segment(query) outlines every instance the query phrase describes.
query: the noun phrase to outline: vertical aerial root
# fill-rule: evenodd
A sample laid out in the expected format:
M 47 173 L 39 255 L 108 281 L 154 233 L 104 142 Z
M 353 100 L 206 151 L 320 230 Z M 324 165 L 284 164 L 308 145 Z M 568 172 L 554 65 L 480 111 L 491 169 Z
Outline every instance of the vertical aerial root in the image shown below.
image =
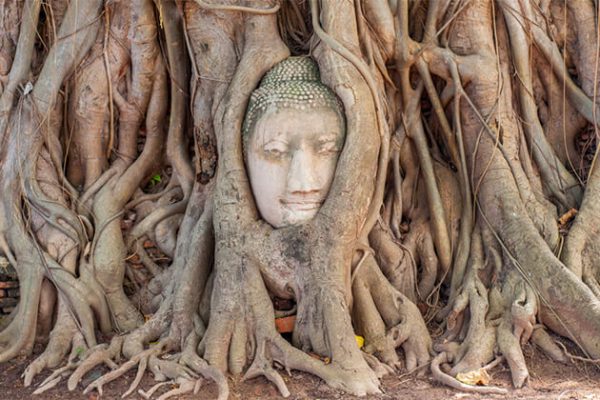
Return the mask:
M 529 285 L 526 284 L 516 272 L 512 271 L 506 278 L 503 287 L 503 291 L 504 303 L 508 306 L 502 317 L 496 330 L 497 334 L 497 342 L 499 351 L 506 359 L 511 371 L 512 379 L 514 386 L 518 388 L 523 386 L 529 376 L 529 374 L 521 347 L 530 339 L 533 333 L 536 317 L 538 310 L 536 295 Z
M 500 351 L 504 356 L 510 368 L 513 384 L 517 388 L 522 387 L 528 378 L 529 374 L 521 348 L 520 340 L 511 331 L 509 322 L 505 320 L 500 325 L 497 330 L 498 342 L 498 346 Z
M 81 280 L 74 277 L 69 273 L 62 269 L 52 269 L 51 278 L 58 288 L 60 294 L 63 295 L 69 306 L 77 317 L 83 334 L 89 347 L 93 347 L 96 343 L 95 328 L 96 319 L 93 310 L 97 311 L 98 321 L 101 329 L 105 331 L 111 326 L 107 308 L 103 297 L 99 297 L 90 287 Z
M 369 242 L 375 251 L 375 256 L 380 267 L 383 273 L 392 285 L 399 291 L 405 295 L 412 301 L 416 301 L 415 285 L 415 262 L 411 249 L 404 245 L 400 246 L 394 241 L 391 232 L 387 231 L 378 223 L 373 229 L 369 235 Z
M 50 334 L 49 341 L 43 353 L 31 363 L 28 366 L 23 374 L 24 378 L 24 386 L 27 387 L 31 384 L 36 375 L 47 368 L 53 368 L 59 365 L 66 354 L 71 350 L 71 352 L 84 351 L 87 347 L 81 334 L 77 331 L 77 327 L 72 315 L 68 311 L 63 301 L 59 299 L 58 311 L 55 325 Z M 40 388 L 45 385 L 41 384 Z
M 54 311 L 57 300 L 56 289 L 47 279 L 43 279 L 40 297 L 40 303 L 38 311 L 38 316 L 36 334 L 37 339 L 44 340 L 47 338 L 52 326 L 52 320 L 54 315 Z
M 36 274 L 21 280 L 21 292 L 25 295 L 20 300 L 15 317 L 5 329 L 0 334 L 0 363 L 4 362 L 13 358 L 23 351 L 28 352 L 32 350 L 35 336 L 41 285 L 43 278 L 41 274 Z M 28 266 L 30 269 L 34 266 Z
M 529 341 L 533 332 L 536 316 L 538 310 L 537 305 L 537 300 L 535 295 L 529 286 L 522 285 L 516 293 L 510 310 L 513 327 L 513 334 L 520 342 L 523 345 Z
M 229 389 L 225 375 L 215 367 L 211 366 L 203 359 L 197 355 L 196 350 L 199 338 L 193 331 L 186 340 L 179 362 L 205 378 L 213 381 L 217 384 L 219 395 L 217 400 L 227 400 L 229 396 Z
M 465 290 L 469 298 L 469 309 L 470 319 L 467 334 L 455 358 L 455 365 L 449 374 L 454 375 L 460 372 L 464 372 L 474 370 L 481 367 L 492 359 L 496 336 L 494 327 L 492 327 L 486 319 L 489 307 L 488 296 L 488 291 L 475 274 L 469 273 L 466 277 L 471 279 L 469 279 Z
M 394 288 L 385 277 L 373 257 L 369 257 L 365 260 L 361 275 L 356 281 L 364 282 L 368 289 L 368 294 L 372 300 L 378 317 L 382 318 L 388 330 L 380 340 L 385 347 L 394 351 L 393 356 L 380 351 L 378 357 L 392 367 L 396 366 L 397 358 L 394 349 L 402 345 L 406 361 L 406 368 L 410 371 L 422 366 L 427 365 L 430 359 L 431 345 L 431 339 L 422 316 L 416 305 L 405 296 Z M 370 345 L 367 341 L 367 351 Z
M 400 363 L 392 342 L 388 338 L 386 334 L 386 326 L 374 302 L 368 287 L 360 275 L 354 280 L 353 287 L 354 304 L 353 311 L 353 322 L 356 326 L 357 332 L 364 336 L 366 345 L 364 350 L 368 353 L 375 354 L 385 363 L 393 368 L 399 367 Z M 368 358 L 365 359 L 369 362 Z
M 33 394 L 40 394 L 58 385 L 62 380 L 64 378 L 70 375 L 74 369 L 76 369 L 80 362 L 79 359 L 87 349 L 83 336 L 79 333 L 75 333 L 72 342 L 71 352 L 69 353 L 67 364 L 62 367 L 55 370 L 43 381 L 39 385 Z M 44 368 L 50 367 L 51 365 L 45 353 L 28 366 L 27 370 L 24 372 L 25 386 L 29 386 L 36 373 L 40 372 Z
M 282 396 L 287 398 L 290 394 L 288 389 L 280 374 L 272 368 L 272 360 L 270 360 L 267 354 L 267 345 L 266 341 L 262 341 L 259 345 L 253 361 L 251 365 L 248 369 L 243 378 L 243 380 L 251 379 L 263 375 L 277 387 Z

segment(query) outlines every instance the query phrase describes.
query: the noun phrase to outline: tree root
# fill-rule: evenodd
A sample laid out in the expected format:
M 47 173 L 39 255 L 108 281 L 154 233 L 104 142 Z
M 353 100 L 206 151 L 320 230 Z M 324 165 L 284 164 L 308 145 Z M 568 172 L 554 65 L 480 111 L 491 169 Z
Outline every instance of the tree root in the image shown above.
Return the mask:
M 241 371 L 249 359 L 253 361 L 245 375 L 246 379 L 261 375 L 275 383 L 282 395 L 290 395 L 279 374 L 273 368 L 274 363 L 281 365 L 287 370 L 296 369 L 314 374 L 326 381 L 329 385 L 357 395 L 379 392 L 377 379 L 361 357 L 362 364 L 353 364 L 349 369 L 345 354 L 336 349 L 328 351 L 314 345 L 318 343 L 313 340 L 312 351 L 330 358 L 331 363 L 327 365 L 290 345 L 276 331 L 273 317 L 274 312 L 266 289 L 257 266 L 250 262 L 237 260 L 244 267 L 236 274 L 237 278 L 232 280 L 230 274 L 223 280 L 217 275 L 214 284 L 210 323 L 199 350 L 210 363 L 223 371 L 228 370 L 235 373 Z M 244 282 L 243 287 L 234 289 L 231 286 L 233 282 Z M 236 257 L 231 254 L 223 259 L 234 263 Z M 352 350 L 360 354 L 352 336 Z M 326 314 L 321 317 L 329 321 L 335 316 Z M 227 295 L 227 302 L 219 297 Z M 224 255 L 218 255 L 217 260 L 221 259 Z M 299 330 L 297 322 L 295 332 Z M 330 303 L 323 299 L 325 305 Z M 340 341 L 339 335 L 336 340 Z
M 88 372 L 104 364 L 111 370 L 85 387 L 85 394 L 137 369 L 126 396 L 136 391 L 146 398 L 159 393 L 160 400 L 198 391 L 207 380 L 216 382 L 221 400 L 229 395 L 225 371 L 250 379 L 263 375 L 285 396 L 291 395 L 279 369 L 304 371 L 320 377 L 329 385 L 357 395 L 378 394 L 380 377 L 402 367 L 396 348 L 403 348 L 404 368 L 411 372 L 429 365 L 435 379 L 458 390 L 505 395 L 504 388 L 467 386 L 453 376 L 507 362 L 516 388 L 525 384 L 529 376 L 522 348 L 530 340 L 554 360 L 563 362 L 574 356 L 562 351 L 539 323 L 571 338 L 595 364 L 599 355 L 600 276 L 596 243 L 600 168 L 594 160 L 579 212 L 565 241 L 561 263 L 554 254 L 559 232 L 550 195 L 559 208 L 576 208 L 581 196 L 580 185 L 562 163 L 583 117 L 566 122 L 564 100 L 594 125 L 596 121 L 594 47 L 581 38 L 594 34 L 597 22 L 573 3 L 568 6 L 580 24 L 555 35 L 550 24 L 560 6 L 548 13 L 526 1 L 502 0 L 498 14 L 492 0 L 419 2 L 376 0 L 364 2 L 241 0 L 152 1 L 112 2 L 89 0 L 81 2 L 19 0 L 23 7 L 17 49 L 3 47 L 9 34 L 14 42 L 17 27 L 0 39 L 0 251 L 19 272 L 21 300 L 0 333 L 0 362 L 32 350 L 36 338 L 42 342 L 54 320 L 47 348 L 23 373 L 28 387 L 42 370 L 56 368 L 33 393 L 43 393 L 68 377 L 67 388 L 73 391 Z M 336 92 L 345 107 L 347 135 L 329 194 L 315 218 L 299 226 L 273 229 L 260 219 L 247 178 L 241 131 L 248 98 L 266 71 L 290 55 L 289 44 L 317 60 L 323 82 Z M 123 289 L 125 258 L 147 237 L 174 261 L 168 269 L 156 263 L 140 248 L 140 258 L 155 279 L 145 287 L 137 284 L 135 299 L 148 299 L 146 323 Z M 289 300 L 296 315 L 292 346 L 274 328 L 273 296 Z M 439 316 L 447 328 L 435 357 L 425 322 L 445 299 L 449 302 Z M 565 90 L 544 91 L 534 63 L 548 64 Z M 98 346 L 96 329 L 112 334 L 120 329 L 130 332 Z M 194 147 L 187 144 L 188 102 L 193 103 Z M 160 382 L 146 392 L 138 388 L 147 370 Z M 356 346 L 354 334 L 365 336 L 364 352 Z M 189 66 L 194 72 L 188 97 Z M 555 142 L 564 138 L 563 151 Z
M 359 330 L 365 337 L 365 352 L 376 354 L 379 359 L 392 368 L 396 368 L 400 366 L 395 350 L 402 345 L 406 362 L 405 368 L 410 371 L 429 363 L 431 348 L 431 340 L 423 319 L 417 307 L 405 296 L 395 290 L 383 275 L 373 257 L 368 256 L 363 267 L 356 278 L 353 287 L 355 302 L 355 322 Z M 374 318 L 379 319 L 380 328 L 377 328 Z
M 509 392 L 506 389 L 497 387 L 475 386 L 466 384 L 461 382 L 449 375 L 445 373 L 440 369 L 440 365 L 444 363 L 451 362 L 452 358 L 446 352 L 442 352 L 433 358 L 431 365 L 431 369 L 434 379 L 443 384 L 458 390 L 462 391 L 486 394 L 494 394 L 505 395 Z
M 202 380 L 199 376 L 215 381 L 219 389 L 219 400 L 226 400 L 228 396 L 227 380 L 216 368 L 210 366 L 196 354 L 197 337 L 192 333 L 186 341 L 186 345 L 182 353 L 167 355 L 166 352 L 174 346 L 173 340 L 167 337 L 130 357 L 127 361 L 119 365 L 114 361 L 119 359 L 126 342 L 133 340 L 131 336 L 137 332 L 132 332 L 129 337 L 119 336 L 114 337 L 109 346 L 103 344 L 91 349 L 83 360 L 77 363 L 70 360 L 68 365 L 56 371 L 52 376 L 51 380 L 44 381 L 38 391 L 42 392 L 56 385 L 64 375 L 69 373 L 74 369 L 68 381 L 68 390 L 74 390 L 78 382 L 90 371 L 97 366 L 105 363 L 111 370 L 86 386 L 83 392 L 85 394 L 95 389 L 102 396 L 104 385 L 122 376 L 128 371 L 137 366 L 137 374 L 128 389 L 121 397 L 125 398 L 136 390 L 145 372 L 150 369 L 157 381 L 168 381 L 180 384 L 178 388 L 164 394 L 159 398 L 165 398 L 198 390 Z M 141 391 L 147 396 L 151 395 L 157 388 L 148 393 Z
M 68 368 L 62 367 L 59 373 L 54 372 L 52 375 L 41 383 L 36 391 L 40 393 L 56 385 L 61 379 L 62 374 L 72 368 L 74 369 L 75 359 L 79 358 L 88 349 L 83 336 L 79 331 L 75 321 L 66 308 L 63 302 L 60 302 L 56 325 L 50 335 L 50 339 L 44 351 L 41 355 L 28 365 L 23 374 L 25 387 L 30 386 L 35 376 L 45 369 L 57 367 L 62 362 L 63 358 L 70 350 L 70 354 L 68 358 Z M 48 386 L 49 382 L 53 385 Z
M 120 355 L 120 349 L 124 338 L 121 336 L 115 336 L 111 341 L 109 345 L 105 344 L 101 344 L 89 350 L 89 353 L 86 357 L 77 367 L 68 379 L 67 386 L 70 391 L 74 390 L 85 374 L 86 374 L 98 365 L 105 364 L 110 367 L 116 367 L 116 363 L 112 360 Z
M 531 337 L 531 341 L 545 353 L 549 357 L 553 360 L 558 362 L 565 363 L 568 361 L 565 355 L 542 326 L 536 326 L 533 332 Z
M 73 339 L 71 351 L 68 357 L 67 364 L 55 370 L 43 381 L 39 384 L 37 389 L 32 394 L 40 394 L 58 385 L 63 379 L 67 377 L 78 367 L 81 362 L 80 360 L 87 350 L 83 337 L 77 333 Z M 49 344 L 49 348 L 45 351 L 43 355 L 30 364 L 24 373 L 25 387 L 29 386 L 36 374 L 47 368 L 51 368 L 55 366 L 55 362 L 63 360 L 58 358 L 52 359 L 52 355 L 46 356 L 48 349 L 52 349 L 57 353 L 56 349 L 53 349 Z
M 21 352 L 28 353 L 32 352 L 35 336 L 35 330 L 42 279 L 42 275 L 38 273 L 34 275 L 24 274 L 18 277 L 25 278 L 20 284 L 20 290 L 27 295 L 20 298 L 20 302 L 14 312 L 15 317 L 11 321 L 7 327 L 0 334 L 0 363 L 13 358 Z

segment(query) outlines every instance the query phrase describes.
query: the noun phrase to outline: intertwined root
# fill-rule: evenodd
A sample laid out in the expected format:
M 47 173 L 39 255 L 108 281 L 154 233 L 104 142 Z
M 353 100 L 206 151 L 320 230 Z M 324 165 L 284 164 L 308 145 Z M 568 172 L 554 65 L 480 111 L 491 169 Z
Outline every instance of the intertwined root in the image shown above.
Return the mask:
M 109 344 L 101 344 L 88 350 L 82 343 L 80 335 L 73 340 L 73 348 L 69 356 L 67 364 L 57 369 L 39 385 L 34 394 L 39 394 L 57 385 L 63 378 L 68 377 L 67 386 L 69 390 L 75 390 L 78 384 L 85 375 L 93 369 L 102 365 L 112 370 L 87 385 L 84 389 L 84 394 L 96 389 L 102 395 L 104 385 L 122 376 L 127 372 L 137 366 L 137 373 L 129 388 L 121 397 L 126 397 L 137 389 L 145 372 L 148 370 L 154 374 L 155 380 L 179 385 L 178 387 L 161 395 L 159 399 L 165 399 L 172 396 L 192 392 L 197 393 L 206 379 L 216 382 L 219 390 L 219 400 L 227 400 L 229 391 L 225 377 L 215 368 L 209 365 L 195 353 L 198 341 L 196 333 L 190 334 L 186 340 L 182 351 L 174 354 L 168 354 L 169 349 L 174 348 L 174 341 L 168 337 L 160 340 L 132 356 L 124 362 L 119 364 L 125 342 L 137 339 L 134 332 L 128 336 L 115 336 Z M 33 371 L 48 365 L 41 365 L 47 360 L 43 357 L 33 362 L 26 372 L 27 385 L 31 383 L 34 375 Z M 147 392 L 139 391 L 147 399 L 163 384 L 159 384 Z
M 25 387 L 30 386 L 36 376 L 41 372 L 46 369 L 56 368 L 64 362 L 64 358 L 68 353 L 67 365 L 56 370 L 38 386 L 35 393 L 41 393 L 57 385 L 65 374 L 70 372 L 80 361 L 83 355 L 87 352 L 88 348 L 83 336 L 78 330 L 76 323 L 70 314 L 66 313 L 65 308 L 59 305 L 58 322 L 50 335 L 50 339 L 43 353 L 32 362 L 23 373 Z
M 209 362 L 223 371 L 238 373 L 250 364 L 244 376 L 247 379 L 261 375 L 273 382 L 284 396 L 288 396 L 289 392 L 283 380 L 273 366 L 278 365 L 289 371 L 293 369 L 312 373 L 324 379 L 329 385 L 360 395 L 378 392 L 378 380 L 365 363 L 355 343 L 351 328 L 344 331 L 334 330 L 338 342 L 329 341 L 331 347 L 324 349 L 312 349 L 324 356 L 329 356 L 331 363 L 327 364 L 297 349 L 283 339 L 275 329 L 273 307 L 257 266 L 253 262 L 239 259 L 241 268 L 234 266 L 235 273 L 229 274 L 225 273 L 221 280 L 218 269 L 215 279 L 210 320 L 206 334 L 200 346 L 200 351 Z M 360 364 L 350 367 L 341 356 L 346 350 L 337 346 L 349 338 L 353 347 L 347 350 L 352 351 L 360 357 Z M 325 332 L 333 327 L 336 316 L 332 314 L 323 314 L 328 318 L 317 327 Z M 226 258 L 227 264 L 236 257 L 232 255 Z M 326 308 L 332 304 L 325 303 L 320 306 Z M 231 279 L 232 275 L 240 279 Z
M 425 366 L 429 363 L 431 352 L 431 339 L 423 318 L 415 304 L 391 285 L 383 275 L 373 257 L 369 256 L 364 260 L 364 264 L 356 272 L 353 285 L 354 303 L 354 320 L 359 332 L 365 336 L 366 343 L 365 352 L 376 355 L 382 362 L 395 369 L 399 368 L 401 363 L 395 350 L 401 346 L 404 352 L 406 370 L 413 371 Z
M 444 351 L 435 356 L 431 364 L 431 369 L 434 379 L 448 386 L 462 391 L 475 392 L 485 394 L 506 394 L 507 390 L 503 388 L 479 386 L 471 385 L 463 383 L 442 371 L 440 367 L 441 364 L 454 361 L 451 355 Z
M 434 378 L 443 383 L 460 390 L 466 390 L 484 393 L 503 393 L 504 389 L 488 387 L 482 388 L 466 385 L 455 378 L 459 374 L 471 373 L 490 369 L 501 362 L 506 362 L 510 370 L 514 387 L 521 388 L 530 376 L 521 347 L 530 341 L 535 344 L 552 359 L 559 362 L 566 362 L 565 355 L 540 324 L 536 324 L 536 320 L 539 316 L 538 297 L 530 286 L 525 282 L 517 271 L 511 270 L 505 274 L 502 286 L 493 285 L 488 289 L 474 272 L 478 267 L 477 257 L 474 257 L 475 262 L 467 273 L 464 286 L 458 295 L 446 318 L 447 330 L 441 341 L 434 346 L 439 353 L 435 358 L 431 367 Z

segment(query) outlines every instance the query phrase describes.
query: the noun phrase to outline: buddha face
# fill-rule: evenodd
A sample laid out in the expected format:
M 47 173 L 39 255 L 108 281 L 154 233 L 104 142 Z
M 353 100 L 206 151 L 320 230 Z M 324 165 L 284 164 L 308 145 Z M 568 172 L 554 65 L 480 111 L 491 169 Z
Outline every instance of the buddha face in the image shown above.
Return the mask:
M 326 198 L 334 177 L 338 157 L 343 145 L 344 137 L 344 121 L 334 110 L 324 107 L 303 110 L 288 108 L 278 109 L 271 106 L 256 122 L 253 131 L 249 133 L 246 149 L 247 170 L 258 210 L 265 221 L 276 228 L 299 224 L 313 218 Z

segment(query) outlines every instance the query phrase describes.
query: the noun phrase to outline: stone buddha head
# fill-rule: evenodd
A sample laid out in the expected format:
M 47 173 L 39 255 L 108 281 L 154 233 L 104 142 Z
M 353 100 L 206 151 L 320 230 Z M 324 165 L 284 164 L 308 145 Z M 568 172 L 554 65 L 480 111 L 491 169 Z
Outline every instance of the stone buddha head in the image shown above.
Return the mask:
M 330 88 L 321 83 L 318 67 L 310 57 L 291 57 L 274 66 L 263 78 L 259 86 L 251 95 L 243 127 L 244 151 L 249 180 L 259 213 L 264 220 L 276 228 L 300 224 L 313 218 L 318 212 L 328 193 L 334 178 L 338 158 L 343 146 L 345 135 L 345 119 L 342 104 Z

